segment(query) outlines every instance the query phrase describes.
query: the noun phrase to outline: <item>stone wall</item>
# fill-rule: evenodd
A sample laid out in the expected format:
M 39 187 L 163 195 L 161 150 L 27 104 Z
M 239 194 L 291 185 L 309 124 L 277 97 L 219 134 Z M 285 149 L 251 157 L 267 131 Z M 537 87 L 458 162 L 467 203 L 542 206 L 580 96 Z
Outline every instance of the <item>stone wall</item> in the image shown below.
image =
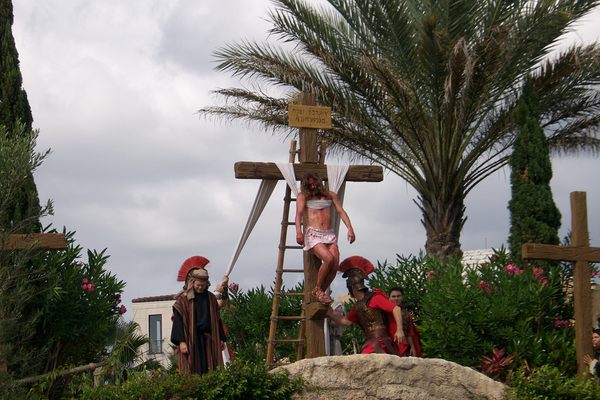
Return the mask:
M 278 367 L 274 371 L 284 370 L 295 376 L 301 376 L 309 386 L 308 391 L 294 398 L 298 400 L 314 400 L 318 399 L 339 400 L 487 400 L 501 400 L 506 386 L 474 370 L 446 360 L 410 357 L 400 357 L 384 354 L 363 355 L 356 355 L 323 357 L 301 360 L 290 365 Z

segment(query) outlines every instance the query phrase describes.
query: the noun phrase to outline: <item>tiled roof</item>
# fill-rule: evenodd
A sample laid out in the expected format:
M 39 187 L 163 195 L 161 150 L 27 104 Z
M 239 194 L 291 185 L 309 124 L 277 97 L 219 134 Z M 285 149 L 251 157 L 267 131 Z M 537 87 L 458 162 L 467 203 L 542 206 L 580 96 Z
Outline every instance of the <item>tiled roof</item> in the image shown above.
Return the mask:
M 167 295 L 161 295 L 157 296 L 141 297 L 132 299 L 132 303 L 157 302 L 155 301 L 166 301 L 175 300 L 175 298 L 176 294 L 171 294 Z

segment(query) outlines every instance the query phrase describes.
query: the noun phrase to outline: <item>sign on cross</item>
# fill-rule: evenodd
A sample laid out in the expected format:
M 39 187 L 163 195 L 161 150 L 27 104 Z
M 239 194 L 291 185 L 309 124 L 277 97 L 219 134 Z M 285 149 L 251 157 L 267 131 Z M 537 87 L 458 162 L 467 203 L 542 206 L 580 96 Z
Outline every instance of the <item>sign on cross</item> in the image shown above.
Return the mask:
M 313 95 L 306 93 L 301 93 L 298 100 L 299 106 L 292 107 L 295 121 L 301 126 L 299 130 L 299 163 L 293 164 L 295 175 L 298 180 L 309 172 L 316 173 L 321 177 L 327 177 L 327 168 L 319 159 L 320 155 L 317 130 L 314 126 L 319 126 L 323 117 L 321 108 L 315 106 L 315 99 Z M 323 323 L 327 308 L 316 302 L 312 302 L 309 289 L 316 285 L 317 274 L 321 261 L 314 255 L 310 253 L 304 253 L 304 277 L 306 324 L 306 330 L 307 358 L 325 356 L 325 344 Z M 235 177 L 241 179 L 262 179 L 283 180 L 284 178 L 275 163 L 267 162 L 253 162 L 241 161 L 234 164 Z M 383 171 L 382 166 L 350 165 L 345 180 L 357 182 L 379 182 L 383 180 Z M 302 106 L 308 106 L 307 112 L 303 114 Z M 302 121 L 311 121 L 302 127 Z
M 579 376 L 585 376 L 587 367 L 583 361 L 584 354 L 594 355 L 591 340 L 592 326 L 591 303 L 591 286 L 590 279 L 591 273 L 590 262 L 600 262 L 600 247 L 589 247 L 589 237 L 587 219 L 586 192 L 574 192 L 570 193 L 572 219 L 571 234 L 571 246 L 559 246 L 540 244 L 523 244 L 522 249 L 522 259 L 531 259 L 575 262 L 574 277 L 574 285 L 575 331 L 576 353 Z

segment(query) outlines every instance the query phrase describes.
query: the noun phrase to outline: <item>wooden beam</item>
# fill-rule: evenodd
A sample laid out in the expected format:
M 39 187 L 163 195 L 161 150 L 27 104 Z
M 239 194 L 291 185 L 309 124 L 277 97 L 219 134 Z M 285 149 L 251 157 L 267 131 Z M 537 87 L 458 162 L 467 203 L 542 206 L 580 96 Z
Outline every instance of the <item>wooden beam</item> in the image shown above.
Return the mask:
M 53 371 L 40 375 L 33 376 L 20 379 L 17 382 L 21 384 L 29 384 L 48 377 L 51 377 L 55 378 L 59 376 L 63 376 L 75 374 L 92 370 L 94 370 L 105 365 L 107 362 L 106 360 L 98 363 L 91 363 L 71 368 L 67 370 L 59 371 L 60 372 Z
M 594 260 L 576 260 L 573 274 L 574 284 L 574 302 L 575 336 L 576 354 L 578 369 L 578 375 L 583 379 L 588 373 L 588 366 L 582 361 L 585 354 L 594 356 L 594 351 L 592 343 L 592 333 L 591 286 L 590 280 L 591 272 L 591 268 L 588 261 Z M 587 201 L 585 192 L 571 192 L 570 196 L 571 210 L 571 234 L 572 246 L 580 247 L 589 246 L 589 235 L 587 219 Z
M 560 246 L 552 245 L 527 243 L 522 246 L 522 257 L 525 259 L 538 259 L 558 261 L 574 261 L 600 262 L 600 248 L 596 247 L 580 246 Z
M 284 179 L 276 164 L 271 162 L 257 162 L 239 161 L 234 164 L 235 177 L 239 179 L 275 179 L 280 180 Z M 358 165 L 354 165 L 349 167 L 345 180 L 359 182 L 381 182 L 383 179 L 383 168 L 380 166 Z M 327 180 L 327 169 L 325 165 L 313 164 L 293 164 L 296 179 L 300 180 L 306 173 L 310 172 L 317 173 L 323 180 Z
M 19 250 L 31 248 L 40 248 L 53 250 L 64 249 L 68 248 L 64 233 L 41 233 L 39 234 L 13 234 L 6 236 L 6 238 L 0 241 L 0 251 L 4 251 Z

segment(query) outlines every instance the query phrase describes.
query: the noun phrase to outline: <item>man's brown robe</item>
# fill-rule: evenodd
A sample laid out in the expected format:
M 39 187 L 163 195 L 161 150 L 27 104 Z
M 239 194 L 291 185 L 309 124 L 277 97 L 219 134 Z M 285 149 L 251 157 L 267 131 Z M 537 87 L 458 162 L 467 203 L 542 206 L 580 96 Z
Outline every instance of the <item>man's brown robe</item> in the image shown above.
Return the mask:
M 205 333 L 205 349 L 197 349 L 196 325 L 194 317 L 195 313 L 194 306 L 194 299 L 188 299 L 184 293 L 178 296 L 173 307 L 178 312 L 182 319 L 186 344 L 188 348 L 188 354 L 179 353 L 179 374 L 192 372 L 197 373 L 202 373 L 201 368 L 201 357 L 206 357 L 207 370 L 211 370 L 223 366 L 221 342 L 224 338 L 221 337 L 222 330 L 218 304 L 214 294 L 207 291 L 209 301 L 208 305 L 210 316 L 210 322 L 211 330 L 210 334 Z

